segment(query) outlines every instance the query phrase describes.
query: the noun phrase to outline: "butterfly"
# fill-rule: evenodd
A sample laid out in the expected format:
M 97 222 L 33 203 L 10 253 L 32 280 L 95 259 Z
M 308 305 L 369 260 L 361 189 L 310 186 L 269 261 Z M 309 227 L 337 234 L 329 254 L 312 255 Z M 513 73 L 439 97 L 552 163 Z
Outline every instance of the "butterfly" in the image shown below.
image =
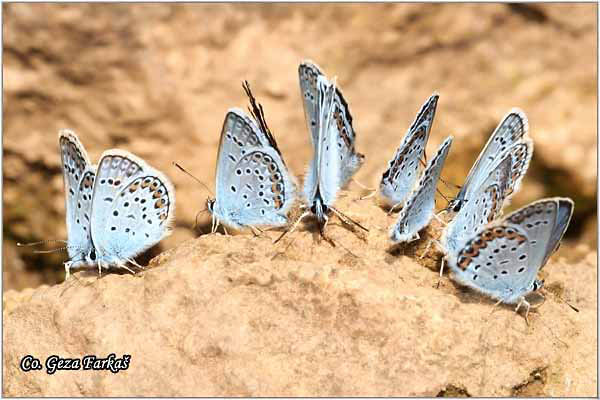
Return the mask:
M 464 184 L 455 199 L 449 204 L 448 208 L 457 213 L 465 202 L 469 201 L 473 194 L 477 193 L 483 181 L 487 179 L 490 173 L 503 158 L 505 152 L 510 151 L 513 155 L 513 164 L 505 198 L 505 202 L 509 200 L 511 196 L 519 190 L 521 181 L 528 168 L 533 151 L 533 143 L 528 134 L 529 128 L 527 118 L 521 110 L 514 108 L 505 115 L 488 140 L 471 169 Z
M 266 123 L 262 106 L 257 104 L 247 82 L 242 85 L 250 100 L 252 118 L 238 108 L 231 108 L 226 114 L 221 133 L 216 173 L 216 197 L 207 199 L 207 207 L 213 217 L 213 232 L 215 232 L 219 223 L 237 229 L 244 227 L 269 226 L 282 226 L 288 223 L 287 214 L 296 199 L 296 185 L 283 160 L 276 142 Z
M 134 261 L 134 257 L 156 244 L 170 233 L 170 226 L 174 217 L 175 193 L 172 184 L 162 173 L 148 165 L 140 158 L 126 151 L 115 149 L 104 151 L 97 167 L 91 164 L 83 146 L 74 132 L 62 129 L 59 133 L 59 140 L 66 198 L 67 249 L 70 259 L 65 264 L 67 278 L 72 267 L 97 265 L 100 274 L 103 267 L 116 266 L 131 271 L 126 265 L 127 261 L 142 268 Z
M 569 224 L 575 206 L 571 199 L 556 197 L 543 199 L 532 203 L 510 214 L 501 220 L 492 222 L 478 232 L 455 254 L 450 254 L 448 262 L 453 272 L 453 278 L 460 283 L 473 288 L 503 303 L 512 304 L 518 303 L 516 311 L 522 306 L 526 307 L 526 321 L 530 306 L 524 296 L 541 288 L 544 282 L 536 279 L 537 275 L 557 248 Z
M 321 234 L 323 234 L 330 209 L 346 223 L 349 219 L 333 206 L 340 189 L 344 187 L 364 162 L 364 155 L 355 151 L 355 144 L 356 134 L 352 125 L 352 118 L 346 101 L 341 91 L 336 87 L 335 83 L 328 80 L 317 65 L 309 61 L 305 61 L 299 65 L 299 79 L 306 120 L 309 129 L 314 155 L 309 165 L 304 184 L 304 194 L 309 210 L 300 217 L 297 222 L 310 212 L 317 217 Z
M 424 104 L 405 135 L 393 158 L 389 161 L 387 170 L 383 173 L 380 185 L 380 191 L 384 200 L 385 200 L 391 208 L 404 203 L 410 194 L 419 176 L 420 166 L 420 161 L 423 157 L 425 153 L 425 149 L 433 122 L 439 97 L 438 93 L 434 93 Z
M 411 241 L 419 238 L 419 231 L 428 225 L 435 212 L 435 194 L 437 183 L 454 137 L 450 136 L 440 145 L 434 158 L 430 160 L 417 185 L 410 195 L 399 215 L 397 222 L 392 228 L 390 232 L 390 238 L 394 243 Z

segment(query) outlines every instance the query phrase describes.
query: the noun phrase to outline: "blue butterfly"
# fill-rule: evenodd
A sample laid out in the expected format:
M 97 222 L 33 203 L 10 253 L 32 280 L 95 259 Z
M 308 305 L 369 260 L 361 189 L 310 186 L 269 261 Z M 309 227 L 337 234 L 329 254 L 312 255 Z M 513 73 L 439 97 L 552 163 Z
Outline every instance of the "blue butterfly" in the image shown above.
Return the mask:
M 526 322 L 530 306 L 524 296 L 541 288 L 544 282 L 537 279 L 537 275 L 557 248 L 569 224 L 574 206 L 572 199 L 555 197 L 544 199 L 534 202 L 510 214 L 501 220 L 492 222 L 480 230 L 463 245 L 455 255 L 451 253 L 448 262 L 455 280 L 504 303 L 511 304 L 518 303 L 515 312 L 523 305 L 527 308 L 525 316 Z
M 288 223 L 287 214 L 296 199 L 296 184 L 294 179 L 289 173 L 274 138 L 267 126 L 262 106 L 257 105 L 246 81 L 244 86 L 252 107 L 253 119 L 239 109 L 233 108 L 227 112 L 221 133 L 216 173 L 216 198 L 207 200 L 207 207 L 213 217 L 213 232 L 215 232 L 219 223 L 237 229 L 244 227 L 271 226 L 282 226 Z
M 399 205 L 403 204 L 411 193 L 419 176 L 420 166 L 420 161 L 424 155 L 430 132 L 434 119 L 439 95 L 435 92 L 424 104 L 405 135 L 393 158 L 389 161 L 387 170 L 383 173 L 380 185 L 380 191 L 385 201 L 392 209 Z
M 321 233 L 324 234 L 324 228 L 327 223 L 329 211 L 333 211 L 337 215 L 346 223 L 352 222 L 366 230 L 333 207 L 339 190 L 344 187 L 364 162 L 364 155 L 355 151 L 355 144 L 356 134 L 352 125 L 352 118 L 346 101 L 337 86 L 328 80 L 317 65 L 309 61 L 305 61 L 299 65 L 299 79 L 306 120 L 309 129 L 314 152 L 314 156 L 309 165 L 304 184 L 304 194 L 309 210 L 298 219 L 292 230 L 302 218 L 310 213 L 316 215 Z
M 162 173 L 151 167 L 138 157 L 126 151 L 114 149 L 104 152 L 97 167 L 91 164 L 83 146 L 74 132 L 62 129 L 59 136 L 66 200 L 66 219 L 68 236 L 67 249 L 70 259 L 65 264 L 67 278 L 72 267 L 97 266 L 100 274 L 102 269 L 114 266 L 132 271 L 126 266 L 127 261 L 142 268 L 134 261 L 134 257 L 156 244 L 170 233 L 170 226 L 174 217 L 175 195 L 173 185 Z

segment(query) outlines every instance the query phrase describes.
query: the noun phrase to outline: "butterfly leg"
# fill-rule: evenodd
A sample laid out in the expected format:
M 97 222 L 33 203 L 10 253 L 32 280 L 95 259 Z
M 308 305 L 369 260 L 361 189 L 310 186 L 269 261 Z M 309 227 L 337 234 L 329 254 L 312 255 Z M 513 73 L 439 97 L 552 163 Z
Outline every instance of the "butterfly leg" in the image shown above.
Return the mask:
M 330 237 L 325 234 L 325 229 L 328 223 L 329 219 L 329 217 L 325 214 L 323 215 L 324 221 L 325 222 L 321 225 L 319 222 L 319 229 L 321 237 L 331 245 L 333 246 L 331 247 L 336 247 L 335 243 Z
M 310 211 L 306 211 L 293 223 L 292 228 L 284 231 L 273 243 L 274 244 L 278 243 L 285 235 L 294 231 L 299 223 L 303 219 L 308 215 L 310 214 Z
M 362 196 L 357 200 L 361 200 L 359 201 L 365 200 L 374 197 L 377 193 L 377 189 L 373 189 L 368 195 Z
M 427 244 L 425 250 L 419 258 L 419 259 L 423 259 L 428 253 L 431 247 L 432 242 L 433 244 L 433 239 L 430 239 Z
M 443 273 L 444 268 L 445 258 L 442 258 L 442 262 L 441 263 L 439 277 L 438 282 L 436 286 L 437 289 L 438 287 L 438 290 L 442 279 Z
M 261 237 L 264 232 L 264 231 L 257 227 L 250 225 L 248 225 L 248 226 L 256 238 L 257 237 Z M 257 232 L 258 230 L 258 234 Z
M 497 308 L 497 306 L 503 302 L 503 299 L 501 299 L 497 301 L 492 308 L 491 312 L 490 310 L 490 315 L 494 313 Z
M 131 259 L 127 259 L 127 263 L 128 262 L 134 265 L 140 269 L 140 270 L 144 270 L 147 268 L 143 266 L 142 266 L 135 261 L 136 260 L 129 258 Z
M 526 307 L 525 318 L 527 325 L 529 325 L 528 316 L 531 306 L 529 302 L 523 297 L 522 297 L 519 302 L 516 308 L 515 307 L 515 312 L 518 312 L 519 308 L 520 310 L 521 305 L 524 305 Z
M 122 263 L 117 265 L 119 268 L 127 269 L 125 270 L 129 271 L 132 275 L 136 275 L 137 274 L 124 263 Z
M 363 189 L 370 191 L 375 191 L 378 189 L 370 188 L 356 180 L 357 179 L 352 178 L 352 181 L 356 184 Z
M 72 261 L 68 260 L 69 261 L 64 262 L 65 272 L 66 272 L 65 281 L 69 279 L 70 275 L 70 269 L 72 266 Z
M 434 218 L 443 226 L 447 226 L 446 222 L 445 222 L 438 216 L 441 214 L 445 212 L 445 210 L 443 210 L 439 212 L 441 213 L 435 214 L 433 214 Z
M 397 207 L 402 205 L 404 203 L 398 203 L 396 204 L 390 208 L 389 212 L 388 210 L 388 215 L 391 215 Z

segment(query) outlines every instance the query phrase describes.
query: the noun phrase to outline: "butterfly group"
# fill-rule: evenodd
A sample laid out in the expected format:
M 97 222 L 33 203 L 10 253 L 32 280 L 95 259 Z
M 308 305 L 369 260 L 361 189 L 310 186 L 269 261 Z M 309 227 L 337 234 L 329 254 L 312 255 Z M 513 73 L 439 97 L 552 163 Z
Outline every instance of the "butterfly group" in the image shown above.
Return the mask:
M 390 213 L 399 209 L 398 216 L 388 232 L 392 244 L 407 243 L 420 239 L 420 233 L 435 217 L 444 225 L 438 246 L 444 254 L 440 274 L 445 262 L 450 267 L 453 279 L 502 302 L 530 308 L 525 296 L 544 285 L 536 276 L 557 247 L 569 224 L 574 205 L 569 198 L 549 198 L 534 202 L 502 218 L 502 210 L 519 189 L 533 154 L 533 143 L 528 134 L 529 126 L 525 114 L 517 109 L 510 110 L 502 119 L 482 150 L 457 194 L 441 212 L 449 215 L 447 226 L 436 213 L 436 192 L 453 140 L 452 135 L 445 138 L 427 162 L 426 150 L 440 95 L 434 92 L 423 104 L 382 175 L 376 191 Z M 226 113 L 220 136 L 216 169 L 215 197 L 206 199 L 206 206 L 212 217 L 212 234 L 220 226 L 238 230 L 246 228 L 262 232 L 261 227 L 285 227 L 282 236 L 294 230 L 303 218 L 310 215 L 315 217 L 321 235 L 334 245 L 324 230 L 333 214 L 344 223 L 368 231 L 364 226 L 348 217 L 335 207 L 336 198 L 365 162 L 365 156 L 356 150 L 356 133 L 348 103 L 335 79 L 329 79 L 315 63 L 305 60 L 298 67 L 299 86 L 312 153 L 301 189 L 287 166 L 266 120 L 263 108 L 256 100 L 247 81 L 243 85 L 250 104 L 248 113 L 238 108 L 231 108 Z M 175 190 L 168 178 L 132 153 L 116 149 L 104 151 L 97 165 L 92 164 L 80 140 L 71 130 L 61 130 L 59 138 L 65 193 L 68 260 L 65 264 L 66 275 L 75 267 L 97 267 L 99 271 L 110 266 L 131 270 L 126 264 L 138 265 L 133 259 L 169 234 L 175 208 Z M 299 218 L 292 220 L 289 213 L 298 202 L 302 211 Z

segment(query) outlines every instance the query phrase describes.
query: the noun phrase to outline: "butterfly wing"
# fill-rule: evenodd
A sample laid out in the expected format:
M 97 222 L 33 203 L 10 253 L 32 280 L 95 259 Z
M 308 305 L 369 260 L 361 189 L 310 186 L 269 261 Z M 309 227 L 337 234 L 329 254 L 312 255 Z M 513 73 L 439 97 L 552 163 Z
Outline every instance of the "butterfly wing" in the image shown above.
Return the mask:
M 278 152 L 269 147 L 255 147 L 249 149 L 236 165 L 232 173 L 222 183 L 222 190 L 217 203 L 217 216 L 227 224 L 237 228 L 248 225 L 255 226 L 265 225 L 274 226 L 281 226 L 287 224 L 287 213 L 290 209 L 295 199 L 295 184 L 289 174 Z
M 515 303 L 523 296 L 533 290 L 533 283 L 539 271 L 557 244 L 557 237 L 562 235 L 566 229 L 572 204 L 571 199 L 549 198 L 534 202 L 512 213 L 501 221 L 490 224 L 468 241 L 463 249 L 459 251 L 457 257 L 450 257 L 449 264 L 455 273 L 458 280 L 506 303 Z
M 317 83 L 319 91 L 319 96 L 322 100 L 320 104 L 318 128 L 319 126 L 319 134 L 317 150 L 317 178 L 319 192 L 324 204 L 329 206 L 334 203 L 339 190 L 345 186 L 362 165 L 365 156 L 355 151 L 355 132 L 352 126 L 352 118 L 347 104 L 341 91 L 324 77 L 320 76 Z
M 559 243 L 566 231 L 570 222 L 574 207 L 574 202 L 569 198 L 557 198 L 558 208 L 557 217 L 546 250 L 546 254 L 540 269 L 545 265 L 549 257 L 557 250 Z
M 435 210 L 435 190 L 446 158 L 454 137 L 450 136 L 441 144 L 434 158 L 430 160 L 417 186 L 408 199 L 400 213 L 397 221 L 390 231 L 390 237 L 393 242 L 404 242 L 413 239 L 419 231 L 429 223 Z
M 527 168 L 532 151 L 531 140 L 526 136 L 528 132 L 528 123 L 527 118 L 521 110 L 514 108 L 507 113 L 494 131 L 471 169 L 463 186 L 457 196 L 457 201 L 462 202 L 481 186 L 482 182 L 486 179 L 489 173 L 503 157 L 505 152 L 510 149 L 516 144 L 523 142 L 526 143 L 531 151 L 525 154 L 527 162 L 520 167 L 521 175 L 515 177 L 512 185 L 513 191 L 517 190 L 521 179 Z
M 567 198 L 547 198 L 532 203 L 508 215 L 505 220 L 512 225 L 518 226 L 525 231 L 530 241 L 531 246 L 530 263 L 535 266 L 535 273 L 533 276 L 537 275 L 537 270 L 541 269 L 545 264 L 547 260 L 556 248 L 568 226 L 573 209 L 573 201 Z
M 119 150 L 109 150 L 104 152 L 99 163 L 93 195 L 91 228 L 93 241 L 99 261 L 106 264 L 122 264 L 154 245 L 170 233 L 170 224 L 174 216 L 175 198 L 174 188 L 169 180 L 160 172 L 151 167 L 138 157 L 128 152 Z
M 307 59 L 300 64 L 298 70 L 301 95 L 302 97 L 306 123 L 311 135 L 311 142 L 315 148 L 318 142 L 319 102 L 319 92 L 317 86 L 317 81 L 319 76 L 323 76 L 321 70 L 317 65 Z
M 533 152 L 533 142 L 530 138 L 526 137 L 519 143 L 514 145 L 507 151 L 511 158 L 511 169 L 504 200 L 504 205 L 507 205 L 510 199 L 520 188 L 521 181 L 529 167 Z
M 494 220 L 500 213 L 509 181 L 512 161 L 510 154 L 506 154 L 504 158 L 489 175 L 485 182 L 482 185 L 482 191 L 468 199 L 453 219 L 448 224 L 444 230 L 441 240 L 442 245 L 447 253 L 451 253 L 456 254 L 464 245 L 478 230 Z
M 308 204 L 312 204 L 320 189 L 319 196 L 323 197 L 323 189 L 329 190 L 327 197 L 330 198 L 329 192 L 334 200 L 339 187 L 334 187 L 330 184 L 338 182 L 339 162 L 339 158 L 331 159 L 325 154 L 339 150 L 332 147 L 334 132 L 329 128 L 332 124 L 332 117 L 333 113 L 335 88 L 333 84 L 329 82 L 324 75 L 317 76 L 316 105 L 317 109 L 315 114 L 317 133 L 315 138 L 311 130 L 313 145 L 314 155 L 310 162 L 304 181 L 304 195 Z M 328 183 L 325 187 L 322 187 L 323 180 Z M 332 167 L 328 167 L 331 160 Z
M 233 108 L 227 111 L 222 129 L 217 160 L 216 177 L 216 196 L 218 200 L 227 192 L 222 183 L 226 181 L 227 177 L 231 175 L 240 159 L 247 154 L 247 148 L 254 147 L 269 146 L 269 141 L 256 124 L 245 112 L 238 108 Z
M 364 162 L 364 155 L 355 151 L 356 133 L 352 124 L 352 116 L 350 112 L 349 107 L 340 89 L 336 86 L 333 107 L 333 118 L 330 124 L 330 129 L 333 129 L 335 133 L 332 138 L 334 144 L 339 150 L 333 153 L 338 155 L 340 160 L 340 167 L 339 171 L 340 177 L 340 187 L 344 187 L 352 177 L 360 168 Z
M 90 222 L 93 184 L 95 176 L 95 166 L 91 165 L 86 151 L 75 133 L 69 130 L 60 130 L 59 135 L 59 142 L 62 164 L 65 194 L 66 222 L 68 238 L 68 244 L 67 248 L 70 260 L 75 263 L 84 261 L 92 246 L 90 231 Z
M 383 196 L 391 206 L 403 203 L 411 192 L 418 178 L 418 173 L 420 169 L 420 160 L 423 156 L 433 122 L 439 96 L 436 92 L 425 102 L 403 139 L 392 160 L 389 161 L 387 170 L 383 173 L 380 185 L 380 190 Z
M 487 227 L 478 233 L 455 255 L 450 255 L 448 263 L 454 273 L 453 278 L 461 283 L 506 303 L 514 303 L 527 292 L 533 280 L 531 273 L 532 269 L 527 259 L 531 251 L 530 243 L 525 232 L 518 227 L 508 226 L 500 222 Z M 537 269 L 533 272 L 537 274 Z

